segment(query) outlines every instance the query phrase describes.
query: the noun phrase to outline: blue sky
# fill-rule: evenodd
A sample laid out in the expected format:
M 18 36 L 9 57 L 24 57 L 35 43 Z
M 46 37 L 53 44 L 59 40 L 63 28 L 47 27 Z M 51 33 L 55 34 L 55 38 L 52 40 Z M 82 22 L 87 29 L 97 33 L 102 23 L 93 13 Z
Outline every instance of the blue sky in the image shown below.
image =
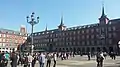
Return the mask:
M 3 28 L 15 30 L 17 31 L 21 25 L 26 25 L 28 32 L 32 31 L 31 30 L 31 26 L 26 22 L 26 16 L 32 14 L 30 13 L 35 12 L 35 16 L 39 16 L 40 18 L 40 23 L 34 26 L 34 32 L 38 31 L 42 31 L 45 30 L 46 23 L 48 25 L 48 29 L 56 29 L 57 27 L 60 23 L 60 20 L 62 13 L 64 18 L 64 23 L 67 27 L 71 27 L 81 25 L 96 23 L 98 23 L 98 19 L 101 15 L 101 13 L 102 1 L 104 1 L 105 11 L 105 13 L 109 19 L 120 18 L 120 0 L 5 0 L 1 0 L 0 5 L 0 27 Z

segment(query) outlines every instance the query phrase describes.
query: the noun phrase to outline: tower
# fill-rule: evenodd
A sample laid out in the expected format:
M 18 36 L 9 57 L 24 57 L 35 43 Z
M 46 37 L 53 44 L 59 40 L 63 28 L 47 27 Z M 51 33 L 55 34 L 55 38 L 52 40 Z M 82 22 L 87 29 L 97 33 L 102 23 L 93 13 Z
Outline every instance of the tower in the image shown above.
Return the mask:
M 66 26 L 64 26 L 63 19 L 63 15 L 61 18 L 61 22 L 59 26 L 58 25 L 58 29 L 62 31 L 65 30 L 66 30 Z
M 49 30 L 47 28 L 47 23 L 46 26 L 45 31 Z
M 20 30 L 21 33 L 26 33 L 26 29 L 24 25 L 21 25 Z
M 104 9 L 104 5 L 102 5 L 102 14 L 100 18 L 99 17 L 99 21 L 100 25 L 104 25 L 108 23 L 109 20 L 105 14 Z

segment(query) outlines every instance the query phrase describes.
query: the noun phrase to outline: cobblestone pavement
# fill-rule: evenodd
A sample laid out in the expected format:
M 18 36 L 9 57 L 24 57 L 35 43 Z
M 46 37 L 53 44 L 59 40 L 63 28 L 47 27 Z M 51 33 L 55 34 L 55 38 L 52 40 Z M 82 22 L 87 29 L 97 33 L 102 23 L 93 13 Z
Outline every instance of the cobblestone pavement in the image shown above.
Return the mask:
M 87 56 L 82 56 L 82 57 L 81 56 L 76 56 L 76 57 L 72 58 L 69 59 L 69 60 L 64 60 L 62 61 L 62 60 L 58 59 L 58 61 L 57 61 L 57 66 L 56 67 L 96 67 L 96 61 L 95 58 L 91 58 L 91 60 L 89 61 L 87 60 Z M 110 57 L 107 57 L 106 60 L 104 60 L 104 67 L 120 67 L 120 56 L 117 56 L 116 60 L 112 60 Z M 39 63 L 36 63 L 35 67 L 39 67 Z M 53 61 L 52 61 L 51 67 L 53 67 Z M 23 67 L 23 66 L 18 66 L 18 67 Z M 10 64 L 7 66 L 10 67 Z M 45 65 L 46 65 L 46 64 Z M 46 66 L 45 67 L 46 67 Z

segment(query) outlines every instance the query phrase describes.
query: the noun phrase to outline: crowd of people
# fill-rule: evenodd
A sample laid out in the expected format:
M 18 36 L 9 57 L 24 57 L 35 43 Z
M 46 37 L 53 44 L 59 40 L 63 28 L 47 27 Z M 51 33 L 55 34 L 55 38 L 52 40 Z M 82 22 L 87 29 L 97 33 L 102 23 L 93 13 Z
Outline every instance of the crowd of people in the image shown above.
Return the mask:
M 95 54 L 91 54 L 89 51 L 87 55 L 88 56 L 88 60 L 92 59 L 91 58 L 91 57 L 95 57 L 96 54 L 96 57 L 97 67 L 103 67 L 103 61 L 107 58 L 105 57 L 110 56 L 112 60 L 113 58 L 115 61 L 116 57 L 116 53 L 115 52 L 111 52 L 109 53 L 100 51 Z
M 14 51 L 10 53 L 6 52 L 4 52 L 0 53 L 0 67 L 7 67 L 9 61 L 11 66 L 12 67 L 18 67 L 16 66 L 21 65 L 23 67 L 35 67 L 36 62 L 38 62 L 40 67 L 46 67 L 44 66 L 49 67 L 53 66 L 51 67 L 56 67 L 57 60 L 58 58 L 62 60 L 66 60 L 72 57 L 75 57 L 75 53 L 73 52 L 47 52 L 33 53 L 29 53 L 21 54 L 17 52 Z M 94 55 L 96 55 L 96 58 L 97 66 L 100 67 L 98 66 L 102 67 L 103 65 L 103 60 L 106 59 L 107 54 L 108 55 L 105 51 L 104 53 L 102 52 L 96 52 L 98 53 Z M 112 51 L 109 55 L 111 58 L 115 60 L 115 53 L 113 52 Z M 89 60 L 94 56 L 89 52 L 87 53 L 88 57 L 88 61 Z M 53 65 L 51 65 L 51 62 L 53 62 Z M 80 56 L 82 56 L 81 53 Z
M 44 67 L 45 66 L 45 62 L 46 63 L 46 67 L 50 67 L 51 65 L 52 60 L 53 62 L 53 67 L 56 67 L 57 59 L 58 58 L 62 59 L 60 60 L 66 60 L 70 58 L 68 57 L 72 57 L 70 56 L 74 57 L 74 53 L 72 52 L 58 52 L 60 53 L 54 52 L 47 52 L 33 53 L 34 54 L 30 53 L 27 53 L 23 54 L 23 55 L 17 52 L 14 51 L 10 53 L 6 52 L 1 52 L 0 55 L 0 67 L 7 67 L 9 61 L 11 66 L 12 67 L 18 67 L 16 66 L 20 65 L 24 67 L 35 67 L 36 62 L 38 61 L 39 62 L 39 66 L 42 67 Z

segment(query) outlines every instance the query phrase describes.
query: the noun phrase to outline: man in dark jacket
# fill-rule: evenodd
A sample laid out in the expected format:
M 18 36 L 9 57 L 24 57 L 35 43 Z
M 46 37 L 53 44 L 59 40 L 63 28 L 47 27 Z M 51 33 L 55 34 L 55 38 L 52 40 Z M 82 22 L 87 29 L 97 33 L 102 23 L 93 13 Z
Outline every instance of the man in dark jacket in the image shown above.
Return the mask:
M 16 53 L 14 52 L 12 52 L 11 57 L 12 58 L 10 58 L 12 62 L 11 63 L 11 67 L 17 67 L 17 60 L 18 58 Z
M 3 52 L 1 55 L 1 62 L 0 67 L 6 67 L 5 62 L 5 60 L 6 62 L 5 57 Z
M 47 60 L 47 64 L 46 67 L 50 67 L 51 63 L 51 61 L 52 57 L 50 53 L 46 56 Z
M 103 67 L 103 63 L 104 57 L 102 52 L 98 52 L 96 56 L 97 57 L 96 62 L 97 60 L 97 67 Z

